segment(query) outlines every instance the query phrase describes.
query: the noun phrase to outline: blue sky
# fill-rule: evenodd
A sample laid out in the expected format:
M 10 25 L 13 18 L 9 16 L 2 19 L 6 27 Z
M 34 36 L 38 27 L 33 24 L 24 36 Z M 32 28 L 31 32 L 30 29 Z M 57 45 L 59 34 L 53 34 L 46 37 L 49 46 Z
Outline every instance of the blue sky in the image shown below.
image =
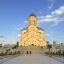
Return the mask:
M 38 17 L 38 20 L 39 18 L 38 23 L 39 27 L 45 30 L 45 35 L 46 33 L 45 37 L 46 35 L 46 40 L 50 41 L 51 43 L 50 33 L 52 33 L 52 40 L 57 40 L 59 43 L 58 37 L 60 37 L 60 40 L 63 41 L 64 41 L 64 0 L 0 0 L 0 36 L 4 36 L 4 37 L 8 39 L 6 40 L 12 40 L 13 38 L 12 37 L 14 32 L 15 36 L 15 41 L 19 40 L 19 37 L 17 35 L 21 32 L 19 31 L 27 26 L 26 20 L 29 15 L 33 9 L 34 14 Z M 0 39 L 1 41 L 1 37 Z

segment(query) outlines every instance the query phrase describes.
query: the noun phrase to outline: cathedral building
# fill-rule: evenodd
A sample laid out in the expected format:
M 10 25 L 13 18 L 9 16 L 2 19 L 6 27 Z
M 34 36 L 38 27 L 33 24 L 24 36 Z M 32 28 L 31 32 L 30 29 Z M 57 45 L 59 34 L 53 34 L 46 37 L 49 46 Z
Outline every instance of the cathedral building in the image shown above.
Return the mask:
M 36 15 L 32 12 L 27 19 L 28 23 L 28 25 L 25 29 L 21 30 L 20 35 L 20 37 L 19 46 L 46 46 L 45 35 L 45 31 L 41 28 L 38 27 L 37 24 L 38 19 Z

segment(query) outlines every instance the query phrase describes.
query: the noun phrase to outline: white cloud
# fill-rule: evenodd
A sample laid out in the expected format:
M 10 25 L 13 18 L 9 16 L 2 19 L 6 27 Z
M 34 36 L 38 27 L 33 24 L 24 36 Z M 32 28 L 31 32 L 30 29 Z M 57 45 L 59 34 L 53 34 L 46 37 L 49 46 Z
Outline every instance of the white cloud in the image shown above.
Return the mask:
M 52 9 L 52 8 L 54 4 L 54 1 L 56 0 L 48 0 L 48 6 L 49 4 L 48 9 Z
M 64 20 L 64 15 L 63 17 L 64 11 L 64 6 L 61 6 L 60 8 L 54 11 L 52 11 L 50 15 L 42 16 L 38 16 L 39 20 L 38 23 L 40 23 L 40 24 L 44 22 L 45 23 L 52 23 L 52 26 L 58 25 L 58 23 Z
M 52 31 L 50 31 L 50 32 L 45 35 L 47 36 L 51 36 L 49 37 L 53 36 L 54 32 Z
M 54 11 L 50 14 L 60 15 L 64 13 L 64 6 L 62 6 L 57 10 Z
M 28 20 L 24 21 L 26 24 L 27 21 Z
M 48 18 L 52 18 L 54 16 L 48 15 L 44 17 Z
M 24 21 L 24 23 L 18 25 L 15 29 L 16 30 L 21 30 L 26 27 L 26 21 Z
M 20 37 L 20 34 L 18 34 L 17 37 Z
M 38 14 L 42 14 L 42 11 L 41 11 L 39 12 L 38 13 Z
M 50 34 L 46 34 L 46 36 L 50 36 Z
M 24 28 L 22 27 L 19 27 L 14 29 L 18 30 L 22 30 Z
M 57 23 L 53 24 L 50 26 L 55 26 L 59 24 Z
M 38 18 L 44 18 L 44 16 L 38 16 Z
M 52 4 L 47 8 L 50 9 L 53 7 L 53 4 Z

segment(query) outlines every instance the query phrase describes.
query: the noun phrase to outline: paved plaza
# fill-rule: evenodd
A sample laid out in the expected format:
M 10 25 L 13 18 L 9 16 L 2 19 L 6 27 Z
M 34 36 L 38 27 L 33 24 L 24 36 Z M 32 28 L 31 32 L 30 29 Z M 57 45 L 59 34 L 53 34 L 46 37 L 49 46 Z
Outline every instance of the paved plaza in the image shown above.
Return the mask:
M 28 55 L 23 55 L 13 58 L 8 58 L 1 60 L 0 59 L 0 64 L 64 64 L 64 63 L 60 62 L 62 61 L 56 60 L 56 58 L 54 59 L 47 56 L 36 54 L 29 55 L 31 54 Z

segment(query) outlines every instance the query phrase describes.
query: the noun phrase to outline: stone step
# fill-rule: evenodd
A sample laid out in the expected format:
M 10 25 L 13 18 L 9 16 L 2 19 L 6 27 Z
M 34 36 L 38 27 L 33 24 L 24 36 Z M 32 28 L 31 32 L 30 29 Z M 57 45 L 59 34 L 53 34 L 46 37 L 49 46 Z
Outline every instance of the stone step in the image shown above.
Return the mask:
M 44 54 L 45 52 L 45 47 L 41 48 L 43 47 L 31 46 L 26 46 L 22 47 L 19 47 L 18 50 L 20 50 L 22 54 L 27 54 L 27 51 L 30 52 L 30 50 L 32 54 Z

